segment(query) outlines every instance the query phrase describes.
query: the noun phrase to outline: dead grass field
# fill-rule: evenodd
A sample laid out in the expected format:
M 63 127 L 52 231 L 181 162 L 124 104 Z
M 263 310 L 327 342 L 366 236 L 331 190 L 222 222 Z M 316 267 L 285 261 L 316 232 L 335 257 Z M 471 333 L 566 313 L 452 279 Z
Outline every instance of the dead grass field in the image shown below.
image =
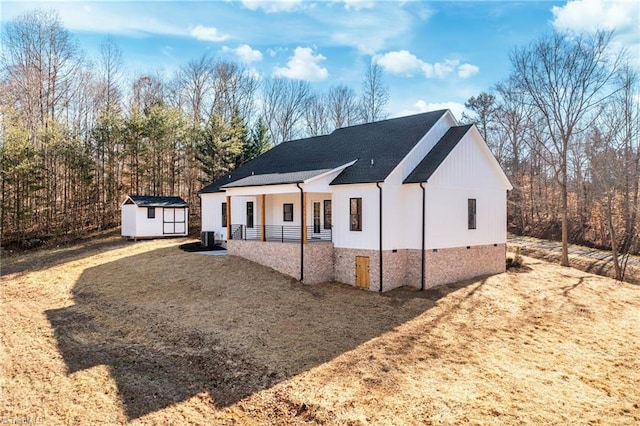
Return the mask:
M 29 421 L 38 424 L 511 424 L 639 424 L 640 411 L 640 287 L 527 258 L 528 269 L 423 292 L 404 289 L 381 295 L 337 284 L 306 286 L 273 271 L 239 258 L 186 253 L 176 247 L 185 240 L 163 240 L 132 243 L 113 240 L 101 244 L 55 252 L 41 252 L 2 259 L 2 291 L 0 295 L 0 423 Z

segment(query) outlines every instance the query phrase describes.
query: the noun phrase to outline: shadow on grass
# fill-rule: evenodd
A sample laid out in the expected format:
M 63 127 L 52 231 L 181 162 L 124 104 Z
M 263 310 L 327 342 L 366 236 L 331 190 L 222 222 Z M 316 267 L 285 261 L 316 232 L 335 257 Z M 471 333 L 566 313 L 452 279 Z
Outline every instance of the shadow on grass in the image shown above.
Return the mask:
M 38 249 L 28 252 L 21 253 L 14 256 L 10 256 L 3 259 L 3 263 L 0 274 L 3 276 L 15 273 L 21 273 L 27 271 L 33 271 L 45 269 L 66 262 L 82 258 L 96 252 L 104 251 L 111 248 L 117 248 L 129 243 L 115 234 L 111 237 L 83 243 L 51 250 L 52 249 Z
M 54 329 L 58 347 L 70 374 L 99 365 L 107 365 L 115 382 L 127 417 L 134 419 L 186 400 L 201 392 L 208 392 L 217 407 L 228 406 L 250 395 L 326 362 L 408 321 L 433 307 L 438 299 L 476 281 L 469 281 L 423 292 L 402 288 L 383 295 L 338 284 L 305 285 L 272 270 L 234 256 L 198 256 L 170 247 L 124 258 L 85 270 L 73 288 L 74 305 L 45 312 Z

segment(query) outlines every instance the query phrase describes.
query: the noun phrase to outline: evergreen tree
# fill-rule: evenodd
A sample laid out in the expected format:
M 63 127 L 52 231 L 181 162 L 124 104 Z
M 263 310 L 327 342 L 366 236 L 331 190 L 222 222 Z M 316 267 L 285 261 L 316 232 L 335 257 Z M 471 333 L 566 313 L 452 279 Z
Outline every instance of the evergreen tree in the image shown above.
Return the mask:
M 248 140 L 243 153 L 243 163 L 248 161 L 262 154 L 270 149 L 272 144 L 268 129 L 261 116 L 251 132 L 251 134 Z

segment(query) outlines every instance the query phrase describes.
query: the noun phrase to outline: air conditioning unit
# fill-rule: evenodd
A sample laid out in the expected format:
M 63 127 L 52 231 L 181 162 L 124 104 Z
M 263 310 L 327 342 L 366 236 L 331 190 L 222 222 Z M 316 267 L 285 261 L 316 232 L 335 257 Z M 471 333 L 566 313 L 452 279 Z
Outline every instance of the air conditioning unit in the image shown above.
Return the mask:
M 209 248 L 213 248 L 215 244 L 215 232 L 211 231 L 204 231 L 202 232 L 201 233 L 201 245 L 204 247 Z

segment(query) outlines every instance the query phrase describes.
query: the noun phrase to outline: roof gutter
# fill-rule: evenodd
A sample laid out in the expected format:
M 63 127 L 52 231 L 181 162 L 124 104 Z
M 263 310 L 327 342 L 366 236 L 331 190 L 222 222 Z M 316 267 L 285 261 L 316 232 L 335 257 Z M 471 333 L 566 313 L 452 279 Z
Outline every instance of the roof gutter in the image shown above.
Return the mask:
M 381 293 L 383 290 L 383 246 L 382 242 L 383 228 L 383 207 L 382 200 L 383 202 L 382 193 L 382 187 L 380 186 L 380 182 L 376 182 L 376 186 L 378 187 L 379 191 L 379 292 Z
M 304 213 L 304 197 L 303 188 L 301 187 L 299 182 L 296 182 L 296 185 L 300 191 L 300 221 L 301 225 L 300 244 L 300 281 L 303 282 L 304 272 L 304 237 L 303 239 L 304 231 L 303 227 L 306 225 L 303 223 Z
M 425 290 L 425 241 L 426 221 L 425 217 L 426 209 L 426 192 L 425 187 L 423 182 L 420 182 L 419 184 L 422 190 L 422 228 L 421 237 L 422 235 L 421 244 L 421 290 Z

